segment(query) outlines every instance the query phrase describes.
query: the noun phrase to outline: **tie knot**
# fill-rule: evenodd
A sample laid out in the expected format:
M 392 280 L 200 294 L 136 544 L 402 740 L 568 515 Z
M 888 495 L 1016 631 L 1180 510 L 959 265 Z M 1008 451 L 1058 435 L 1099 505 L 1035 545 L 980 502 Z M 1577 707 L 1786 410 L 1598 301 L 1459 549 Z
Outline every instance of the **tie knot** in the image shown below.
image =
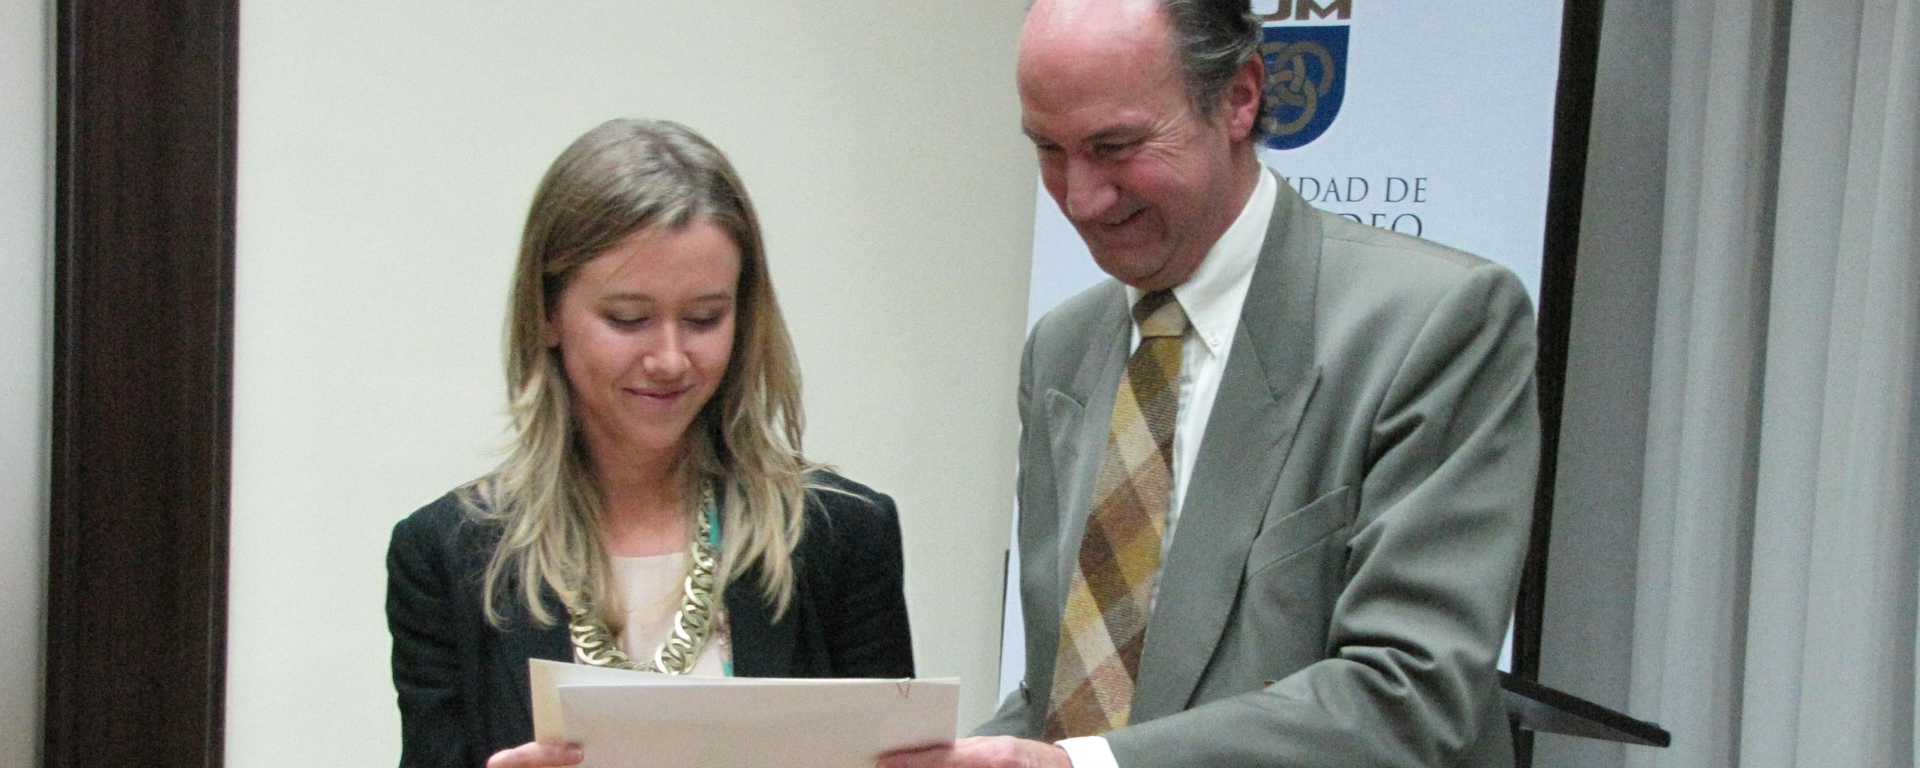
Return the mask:
M 1188 324 L 1187 316 L 1170 290 L 1160 290 L 1145 294 L 1133 307 L 1132 314 L 1142 338 L 1183 336 Z

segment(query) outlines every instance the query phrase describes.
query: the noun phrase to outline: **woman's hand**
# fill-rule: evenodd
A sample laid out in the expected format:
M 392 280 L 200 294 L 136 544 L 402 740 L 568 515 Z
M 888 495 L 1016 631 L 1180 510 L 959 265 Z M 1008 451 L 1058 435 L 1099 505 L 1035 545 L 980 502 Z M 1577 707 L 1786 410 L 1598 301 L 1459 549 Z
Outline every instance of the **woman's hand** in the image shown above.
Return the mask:
M 486 768 L 547 768 L 576 765 L 584 759 L 583 751 L 577 746 L 569 744 L 556 744 L 531 742 L 511 749 L 496 753 L 487 760 Z

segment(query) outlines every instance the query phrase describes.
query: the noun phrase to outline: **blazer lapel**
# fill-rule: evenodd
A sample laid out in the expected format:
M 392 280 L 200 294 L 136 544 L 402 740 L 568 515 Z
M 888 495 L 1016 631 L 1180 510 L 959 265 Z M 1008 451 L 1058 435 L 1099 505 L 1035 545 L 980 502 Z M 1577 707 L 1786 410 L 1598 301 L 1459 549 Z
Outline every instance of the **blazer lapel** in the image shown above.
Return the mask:
M 784 620 L 776 624 L 772 619 L 771 608 L 760 596 L 757 573 L 735 577 L 724 597 L 732 647 L 733 674 L 740 677 L 794 677 L 793 667 L 795 614 L 803 609 L 797 596 Z
M 1320 225 L 1314 212 L 1282 181 L 1220 386 L 1190 479 L 1172 544 L 1162 564 L 1157 597 L 1145 640 L 1131 720 L 1139 723 L 1184 710 L 1215 649 L 1239 591 L 1246 555 L 1259 529 L 1298 424 L 1318 380 L 1314 360 L 1314 303 L 1320 254 Z
M 552 601 L 547 607 L 558 610 L 556 623 L 549 627 L 530 627 L 502 633 L 497 646 L 495 666 L 511 680 L 512 696 L 530 732 L 532 721 L 531 698 L 528 659 L 543 659 L 571 663 L 573 650 L 569 634 L 565 608 Z
M 771 606 L 764 600 L 759 589 L 760 575 L 757 567 L 734 576 L 725 590 L 723 600 L 731 646 L 733 675 L 739 677 L 795 677 L 796 615 L 804 610 L 804 587 L 798 589 L 782 621 L 775 623 Z M 725 509 L 724 488 L 716 488 L 716 505 Z M 718 522 L 722 541 L 727 537 L 727 521 L 723 516 Z M 793 555 L 799 560 L 808 542 L 804 538 Z

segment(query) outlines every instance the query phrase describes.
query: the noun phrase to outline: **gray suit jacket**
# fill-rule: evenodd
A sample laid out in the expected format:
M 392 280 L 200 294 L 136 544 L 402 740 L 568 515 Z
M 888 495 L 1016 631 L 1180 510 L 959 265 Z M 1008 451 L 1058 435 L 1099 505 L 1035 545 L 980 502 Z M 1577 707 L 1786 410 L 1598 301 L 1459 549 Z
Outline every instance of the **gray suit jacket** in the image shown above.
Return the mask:
M 1529 299 L 1511 272 L 1476 257 L 1314 210 L 1283 182 L 1158 586 L 1129 726 L 1106 734 L 1121 766 L 1507 766 L 1513 761 L 1495 670 L 1525 551 L 1538 457 L 1534 329 Z M 1041 731 L 1052 682 L 1059 625 L 1129 343 L 1128 309 L 1122 285 L 1110 280 L 1064 303 L 1039 321 L 1028 340 L 1022 371 L 1020 504 L 1021 580 L 1027 648 L 1026 683 L 979 732 L 1033 737 Z

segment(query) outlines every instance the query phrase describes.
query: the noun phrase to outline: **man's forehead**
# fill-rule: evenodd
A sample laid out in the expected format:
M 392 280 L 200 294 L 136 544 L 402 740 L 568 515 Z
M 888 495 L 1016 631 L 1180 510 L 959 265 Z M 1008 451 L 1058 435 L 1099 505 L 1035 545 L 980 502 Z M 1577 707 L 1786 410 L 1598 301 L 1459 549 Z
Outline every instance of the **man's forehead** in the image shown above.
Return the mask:
M 1118 95 L 1158 85 L 1167 78 L 1177 76 L 1169 31 L 1156 12 L 1147 19 L 1130 24 L 1114 22 L 1121 14 L 1095 14 L 1084 24 L 1073 23 L 1077 16 L 1053 13 L 1046 21 L 1031 22 L 1022 36 L 1017 65 L 1017 78 L 1023 101 L 1036 97 L 1083 95 L 1116 90 Z M 1157 3 L 1148 0 L 1148 8 L 1157 9 Z M 1094 2 L 1090 0 L 1063 0 L 1067 2 Z
M 1031 31 L 1054 29 L 1071 29 L 1086 30 L 1097 34 L 1141 26 L 1147 19 L 1162 16 L 1162 0 L 1039 0 L 1031 6 L 1026 19 L 1026 28 Z
M 1041 0 L 1030 11 L 1021 34 L 1019 53 L 1021 65 L 1138 57 L 1142 53 L 1163 52 L 1166 48 L 1169 27 L 1166 23 L 1158 0 Z
M 1094 41 L 1093 45 L 1080 44 L 1023 51 L 1017 78 L 1022 112 L 1022 127 L 1029 135 L 1057 141 L 1090 139 L 1109 130 L 1124 131 L 1131 124 L 1149 122 L 1153 116 L 1184 105 L 1184 85 L 1177 67 L 1163 46 L 1126 46 L 1115 41 Z M 1055 135 L 1063 131 L 1073 136 Z

